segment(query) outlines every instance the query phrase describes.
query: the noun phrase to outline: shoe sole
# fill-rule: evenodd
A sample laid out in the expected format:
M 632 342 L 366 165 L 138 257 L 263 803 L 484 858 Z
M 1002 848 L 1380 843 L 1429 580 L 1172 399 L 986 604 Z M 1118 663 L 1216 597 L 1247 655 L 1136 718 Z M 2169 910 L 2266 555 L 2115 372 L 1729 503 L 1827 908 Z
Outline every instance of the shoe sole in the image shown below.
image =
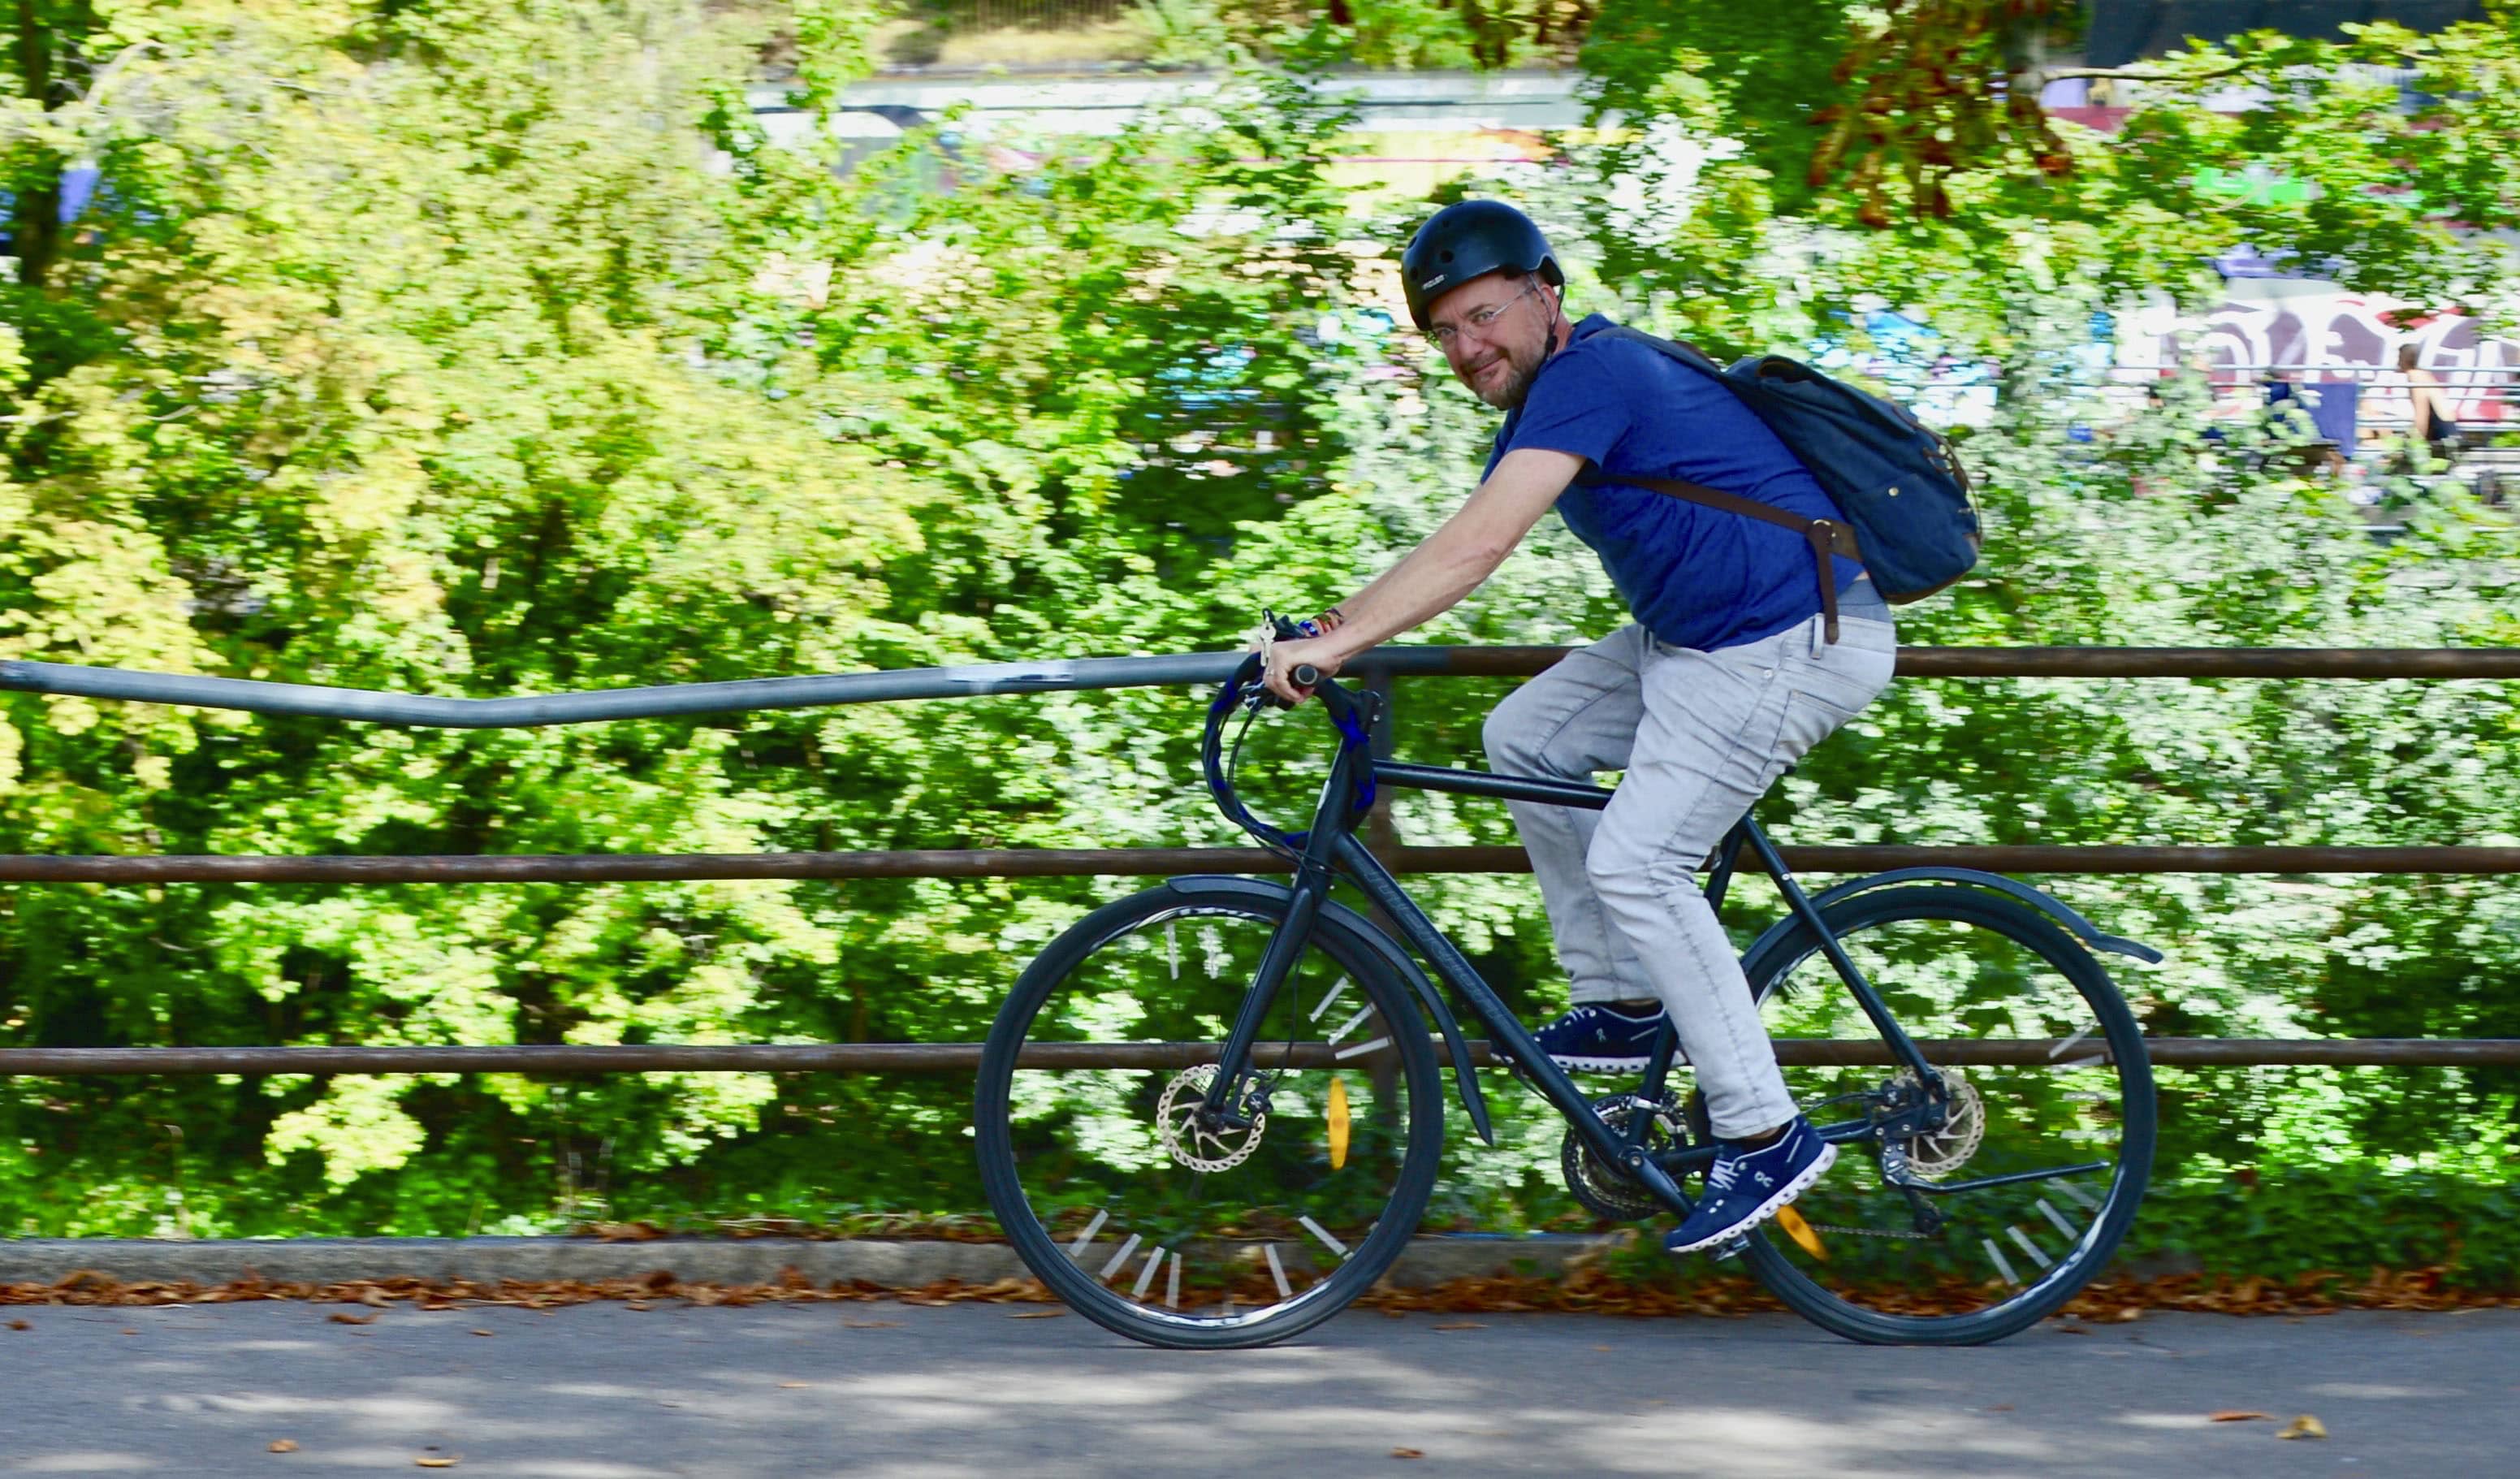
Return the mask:
M 1834 1144 L 1823 1143 L 1821 1155 L 1809 1168 L 1760 1204 L 1746 1218 L 1688 1244 L 1667 1247 L 1666 1251 L 1676 1255 L 1695 1252 L 1746 1235 L 1795 1199 L 1833 1165 L 1838 1153 Z
M 1562 1056 L 1552 1054 L 1552 1059 L 1561 1070 L 1572 1071 L 1642 1073 L 1650 1061 L 1647 1056 L 1623 1057 Z

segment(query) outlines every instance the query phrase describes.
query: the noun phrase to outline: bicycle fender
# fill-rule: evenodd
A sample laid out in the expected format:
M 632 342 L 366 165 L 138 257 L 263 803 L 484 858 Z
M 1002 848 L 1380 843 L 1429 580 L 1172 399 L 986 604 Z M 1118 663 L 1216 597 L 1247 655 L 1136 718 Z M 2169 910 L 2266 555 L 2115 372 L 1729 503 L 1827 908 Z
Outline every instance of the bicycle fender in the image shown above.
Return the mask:
M 2161 952 L 2143 944 L 2102 932 L 2076 910 L 2047 892 L 2002 875 L 1976 870 L 1948 867 L 1916 867 L 1889 872 L 1841 883 L 1813 896 L 1816 908 L 1886 886 L 1914 881 L 1937 881 L 1958 883 L 1998 892 L 2037 908 L 2065 926 L 2091 948 L 2133 958 L 2147 964 L 2158 964 L 2166 958 Z M 1773 936 L 1780 935 L 1800 923 L 1790 916 L 1768 930 L 1743 958 L 1747 959 Z
M 1351 907 L 1327 898 L 1321 904 L 1322 915 L 1349 928 L 1385 964 L 1397 972 L 1411 985 L 1442 1033 L 1456 1075 L 1457 1092 L 1474 1130 L 1490 1147 L 1497 1143 L 1468 1050 L 1455 1016 L 1439 991 L 1415 959 L 1384 931 Z M 1223 894 L 1282 899 L 1292 896 L 1291 884 L 1238 875 L 1192 875 L 1166 879 L 1163 886 L 1184 894 Z

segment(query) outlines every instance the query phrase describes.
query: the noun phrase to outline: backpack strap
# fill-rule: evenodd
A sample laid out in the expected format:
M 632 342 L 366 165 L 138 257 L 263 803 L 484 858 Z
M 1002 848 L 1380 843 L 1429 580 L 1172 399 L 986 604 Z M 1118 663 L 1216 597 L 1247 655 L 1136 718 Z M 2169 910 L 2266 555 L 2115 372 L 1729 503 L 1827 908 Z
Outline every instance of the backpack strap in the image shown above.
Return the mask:
M 1832 555 L 1863 561 L 1854 531 L 1836 520 L 1808 518 L 1777 507 L 1696 483 L 1674 479 L 1604 473 L 1594 468 L 1576 481 L 1587 486 L 1613 480 L 1767 522 L 1801 533 L 1812 547 L 1818 572 L 1826 641 L 1833 644 L 1839 639 L 1839 626 Z

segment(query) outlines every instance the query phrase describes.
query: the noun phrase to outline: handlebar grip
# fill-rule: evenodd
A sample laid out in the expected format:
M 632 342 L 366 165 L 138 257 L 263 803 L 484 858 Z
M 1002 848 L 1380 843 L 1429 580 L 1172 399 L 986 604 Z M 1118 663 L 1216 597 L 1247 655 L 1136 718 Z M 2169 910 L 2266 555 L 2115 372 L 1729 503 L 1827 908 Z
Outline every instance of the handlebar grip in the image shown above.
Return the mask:
M 1322 680 L 1322 676 L 1317 668 L 1310 664 L 1298 664 L 1289 675 L 1295 684 L 1306 689 L 1318 687 Z

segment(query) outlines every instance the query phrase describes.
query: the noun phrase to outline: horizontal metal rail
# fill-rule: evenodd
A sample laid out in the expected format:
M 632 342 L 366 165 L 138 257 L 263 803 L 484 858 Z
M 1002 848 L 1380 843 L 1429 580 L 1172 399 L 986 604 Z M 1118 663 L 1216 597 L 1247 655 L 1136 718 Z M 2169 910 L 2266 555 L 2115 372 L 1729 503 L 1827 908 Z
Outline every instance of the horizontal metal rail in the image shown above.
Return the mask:
M 0 690 L 439 728 L 509 728 L 993 695 L 1222 683 L 1245 655 L 1234 652 L 987 664 L 667 686 L 497 698 L 461 698 L 15 660 L 0 662 Z M 1899 651 L 1898 672 L 1908 677 L 2002 678 L 2520 679 L 2520 649 L 2174 649 L 2051 647 L 2048 648 L 1909 648 Z M 1553 647 L 1399 647 L 1376 649 L 1347 666 L 1354 675 L 1529 676 L 1557 661 L 1569 649 Z
M 1161 847 L 1117 849 L 996 849 L 668 855 L 192 856 L 0 855 L 0 883 L 311 883 L 347 885 L 997 877 L 1165 876 L 1191 873 L 1280 874 L 1292 871 L 1286 859 L 1259 848 Z M 2295 846 L 1917 845 L 1792 845 L 1781 850 L 1787 865 L 1800 873 L 1863 873 L 1922 866 L 1965 867 L 2009 874 L 2507 874 L 2520 873 L 2520 846 Z M 1531 871 L 1526 852 L 1516 845 L 1398 846 L 1381 852 L 1395 873 L 1518 874 Z
M 572 1075 L 635 1072 L 971 1072 L 980 1064 L 980 1043 L 936 1044 L 129 1048 L 0 1049 L 0 1076 L 410 1073 L 479 1072 Z M 2520 1039 L 2228 1039 L 2155 1038 L 2145 1044 L 2152 1062 L 2166 1066 L 2520 1066 Z M 1023 1050 L 1018 1066 L 1041 1069 L 1176 1069 L 1215 1060 L 1215 1043 L 1038 1043 Z M 1923 1040 L 1918 1046 L 1930 1061 L 1957 1066 L 2052 1066 L 2058 1039 Z M 1778 1061 L 1789 1066 L 1857 1066 L 1894 1061 L 1879 1040 L 1780 1039 L 1775 1040 Z M 1338 1062 L 1328 1043 L 1260 1046 L 1254 1059 L 1262 1067 L 1328 1067 Z M 1495 1066 L 1488 1043 L 1468 1044 L 1474 1064 Z
M 645 719 L 867 702 L 1223 682 L 1244 655 L 1225 652 L 797 677 L 486 699 L 443 697 L 19 661 L 0 662 L 0 689 L 424 727 L 493 728 Z M 179 882 L 435 883 L 1129 875 L 1285 871 L 1277 855 L 1247 848 L 989 849 L 690 856 L 183 857 L 0 857 L 0 882 L 148 884 Z M 757 1071 L 971 1072 L 978 1064 L 978 1044 L 0 1049 L 0 1075 L 292 1073 Z M 2520 650 L 1926 648 L 1902 650 L 1897 671 L 1908 678 L 2520 679 Z M 2014 873 L 2520 874 L 2520 847 L 1903 846 L 1788 847 L 1788 866 L 1822 874 L 1938 864 Z M 2158 1040 L 2147 1046 L 2165 1066 L 2318 1064 L 2397 1066 L 2520 1064 L 2520 1040 Z M 1398 648 L 1365 654 L 1348 671 L 1372 675 L 1530 676 L 1560 660 L 1567 648 Z M 1029 1066 L 1174 1068 L 1213 1058 L 1212 1044 L 1069 1044 L 1027 1049 Z M 1384 850 L 1397 872 L 1528 872 L 1523 850 L 1511 847 L 1397 847 Z M 1924 1044 L 1928 1056 L 1951 1064 L 2044 1064 L 2054 1042 L 2020 1040 Z M 1888 1062 L 1879 1042 L 1779 1040 L 1780 1061 L 1816 1065 Z M 1273 1055 L 1293 1062 L 1329 1061 L 1328 1045 L 1295 1045 Z M 1490 1062 L 1485 1044 L 1471 1045 L 1473 1062 Z

